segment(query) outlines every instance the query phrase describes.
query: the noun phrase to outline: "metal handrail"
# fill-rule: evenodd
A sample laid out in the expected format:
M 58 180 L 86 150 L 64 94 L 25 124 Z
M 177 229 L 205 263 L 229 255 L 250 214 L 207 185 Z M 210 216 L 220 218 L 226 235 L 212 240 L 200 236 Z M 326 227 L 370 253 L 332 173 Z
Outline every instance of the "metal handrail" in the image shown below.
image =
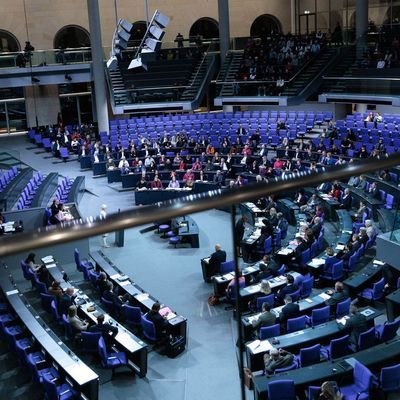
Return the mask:
M 35 232 L 19 233 L 17 241 L 15 236 L 5 237 L 0 240 L 0 257 L 37 248 L 52 246 L 62 243 L 87 238 L 92 236 L 139 226 L 157 221 L 162 221 L 181 216 L 211 209 L 225 207 L 243 202 L 308 186 L 316 186 L 322 182 L 335 180 L 391 167 L 400 164 L 400 153 L 395 153 L 382 160 L 368 160 L 343 166 L 323 167 L 321 172 L 300 172 L 287 175 L 282 178 L 276 178 L 275 182 L 254 184 L 234 189 L 226 190 L 217 189 L 206 193 L 192 194 L 185 197 L 118 213 L 103 219 L 90 218 L 71 221 L 58 226 L 42 228 Z

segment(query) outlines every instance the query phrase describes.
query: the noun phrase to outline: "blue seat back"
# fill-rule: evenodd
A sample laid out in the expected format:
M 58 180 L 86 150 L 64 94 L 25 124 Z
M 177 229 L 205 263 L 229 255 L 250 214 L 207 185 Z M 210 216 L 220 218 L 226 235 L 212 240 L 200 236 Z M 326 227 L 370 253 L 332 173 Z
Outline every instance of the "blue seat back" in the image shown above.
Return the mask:
M 260 340 L 264 340 L 269 338 L 276 337 L 280 335 L 280 324 L 276 324 L 271 326 L 265 327 L 261 327 L 260 329 L 259 336 Z

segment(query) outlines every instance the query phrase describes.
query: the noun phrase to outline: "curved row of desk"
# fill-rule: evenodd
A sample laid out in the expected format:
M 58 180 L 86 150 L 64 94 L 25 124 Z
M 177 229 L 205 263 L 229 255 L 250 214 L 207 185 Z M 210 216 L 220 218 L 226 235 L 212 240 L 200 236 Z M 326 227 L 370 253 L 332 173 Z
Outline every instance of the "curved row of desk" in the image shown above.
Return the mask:
M 60 374 L 65 377 L 68 381 L 80 394 L 80 398 L 84 399 L 97 400 L 99 397 L 99 379 L 98 375 L 72 352 L 47 325 L 31 306 L 26 298 L 15 285 L 12 277 L 8 270 L 4 268 L 0 268 L 0 276 L 1 288 L 7 301 L 15 314 L 25 326 L 28 333 L 32 338 L 34 342 L 39 344 L 43 353 L 51 360 Z

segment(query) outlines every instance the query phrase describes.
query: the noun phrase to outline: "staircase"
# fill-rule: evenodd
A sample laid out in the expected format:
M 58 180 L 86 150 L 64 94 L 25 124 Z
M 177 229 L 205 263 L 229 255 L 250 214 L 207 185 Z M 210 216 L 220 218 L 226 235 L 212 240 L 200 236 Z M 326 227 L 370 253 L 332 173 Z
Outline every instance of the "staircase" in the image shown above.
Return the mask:
M 195 69 L 191 75 L 189 82 L 190 82 L 189 87 L 184 90 L 180 98 L 180 100 L 185 102 L 194 100 L 198 94 L 205 80 L 207 80 L 206 85 L 207 87 L 212 77 L 213 76 L 207 76 L 207 72 L 209 69 L 211 63 L 215 62 L 215 55 L 211 54 L 206 54 L 202 60 L 195 68 Z
M 229 53 L 233 55 L 232 56 L 230 63 L 226 71 L 221 80 L 223 82 L 227 82 L 224 84 L 222 84 L 221 90 L 219 96 L 223 97 L 228 96 L 234 96 L 233 83 L 236 79 L 237 73 L 239 72 L 240 66 L 243 60 L 243 52 L 236 52 L 234 53 Z
M 122 76 L 120 71 L 119 66 L 117 68 L 108 72 L 114 96 L 114 100 L 116 105 L 126 104 L 130 103 L 129 96 L 124 84 Z
M 337 56 L 338 52 L 336 48 L 326 48 L 315 58 L 305 66 L 303 68 L 293 80 L 284 89 L 281 95 L 289 97 L 294 97 L 298 95 L 314 80 L 319 77 L 326 68 L 329 63 Z

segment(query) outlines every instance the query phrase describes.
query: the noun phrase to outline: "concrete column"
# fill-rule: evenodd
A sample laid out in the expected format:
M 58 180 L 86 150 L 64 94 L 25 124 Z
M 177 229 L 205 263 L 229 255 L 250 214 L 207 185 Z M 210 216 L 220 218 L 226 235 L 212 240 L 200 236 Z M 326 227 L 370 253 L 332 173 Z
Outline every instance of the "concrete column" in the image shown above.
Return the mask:
M 291 32 L 293 35 L 296 34 L 296 17 L 297 19 L 296 12 L 296 0 L 291 0 Z
M 103 54 L 101 32 L 100 17 L 98 0 L 87 0 L 87 6 L 88 10 L 92 57 L 92 70 L 95 89 L 95 99 L 98 127 L 99 131 L 104 131 L 109 132 L 108 108 L 107 103 Z
M 229 0 L 218 0 L 219 29 L 220 48 L 221 66 L 224 61 L 227 52 L 228 52 L 230 45 L 229 17 Z
M 367 32 L 368 26 L 368 0 L 356 0 L 356 33 L 357 53 L 361 52 L 365 49 L 366 43 L 365 33 Z

